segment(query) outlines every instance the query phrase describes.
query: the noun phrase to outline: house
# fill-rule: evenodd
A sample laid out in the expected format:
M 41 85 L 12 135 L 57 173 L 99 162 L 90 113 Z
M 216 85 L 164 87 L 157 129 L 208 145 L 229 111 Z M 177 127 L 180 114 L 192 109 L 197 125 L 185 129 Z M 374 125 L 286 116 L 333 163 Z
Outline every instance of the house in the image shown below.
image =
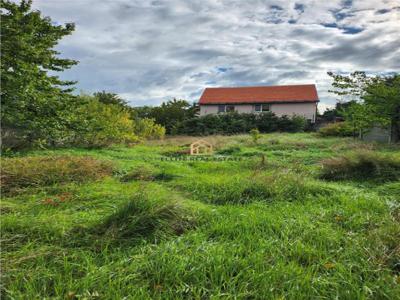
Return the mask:
M 316 88 L 314 84 L 308 84 L 306 85 L 293 85 L 271 86 L 241 87 L 206 88 L 203 93 L 199 101 L 200 111 L 200 116 L 212 114 L 231 112 L 246 113 L 254 113 L 271 112 L 278 116 L 286 115 L 291 116 L 295 115 L 302 116 L 314 123 L 316 118 L 317 106 L 319 100 Z

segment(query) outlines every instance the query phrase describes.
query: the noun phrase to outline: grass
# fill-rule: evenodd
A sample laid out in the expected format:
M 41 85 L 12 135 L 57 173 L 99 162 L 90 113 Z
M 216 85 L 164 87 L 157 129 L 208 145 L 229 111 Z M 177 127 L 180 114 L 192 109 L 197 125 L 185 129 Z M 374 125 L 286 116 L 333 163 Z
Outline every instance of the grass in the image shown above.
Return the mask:
M 325 179 L 336 180 L 350 179 L 351 180 L 366 180 L 389 181 L 396 181 L 400 180 L 400 159 L 394 155 L 384 155 L 370 151 L 368 152 L 358 152 L 338 157 L 327 159 L 323 161 L 323 170 L 321 177 Z
M 216 136 L 208 138 L 216 147 L 216 156 L 232 156 L 243 160 L 225 161 L 167 161 L 160 158 L 184 154 L 193 137 L 175 137 L 126 148 L 119 147 L 97 150 L 70 149 L 29 152 L 2 161 L 3 175 L 6 166 L 10 171 L 11 162 L 38 161 L 54 174 L 68 165 L 68 176 L 49 175 L 35 163 L 15 165 L 12 175 L 18 180 L 17 192 L 3 194 L 1 206 L 1 222 L 2 296 L 6 299 L 214 299 L 400 299 L 400 181 L 396 180 L 376 180 L 376 175 L 363 179 L 346 170 L 347 177 L 321 178 L 328 161 L 343 161 L 342 157 L 356 157 L 361 150 L 379 158 L 379 171 L 389 170 L 387 160 L 396 161 L 400 156 L 399 146 L 365 143 L 346 138 L 324 138 L 311 134 L 263 134 L 256 144 L 248 135 L 226 137 Z M 61 163 L 64 157 L 78 159 L 89 156 L 92 162 L 107 162 L 113 169 L 98 177 L 82 175 L 87 165 Z M 44 157 L 52 162 L 50 166 L 42 163 Z M 352 170 L 359 170 L 352 162 Z M 348 164 L 334 164 L 346 168 Z

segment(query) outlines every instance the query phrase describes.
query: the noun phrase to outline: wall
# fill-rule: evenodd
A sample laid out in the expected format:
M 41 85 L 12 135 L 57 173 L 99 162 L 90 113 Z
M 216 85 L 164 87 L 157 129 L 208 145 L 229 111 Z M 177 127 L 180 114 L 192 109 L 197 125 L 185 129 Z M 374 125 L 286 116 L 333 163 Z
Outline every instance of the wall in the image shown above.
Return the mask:
M 303 116 L 308 119 L 310 119 L 315 123 L 315 117 L 317 105 L 316 103 L 284 103 L 280 104 L 271 104 L 270 110 L 278 116 L 288 115 L 289 116 L 296 115 Z M 218 113 L 218 105 L 200 105 L 200 117 L 208 114 L 214 114 Z M 254 105 L 250 104 L 240 104 L 235 106 L 235 110 L 239 113 L 254 113 Z
M 303 116 L 307 119 L 309 119 L 313 122 L 315 122 L 315 116 L 317 107 L 317 103 L 286 103 L 284 104 L 272 104 L 271 107 L 271 111 L 277 115 L 278 116 L 288 115 L 289 116 L 296 115 Z

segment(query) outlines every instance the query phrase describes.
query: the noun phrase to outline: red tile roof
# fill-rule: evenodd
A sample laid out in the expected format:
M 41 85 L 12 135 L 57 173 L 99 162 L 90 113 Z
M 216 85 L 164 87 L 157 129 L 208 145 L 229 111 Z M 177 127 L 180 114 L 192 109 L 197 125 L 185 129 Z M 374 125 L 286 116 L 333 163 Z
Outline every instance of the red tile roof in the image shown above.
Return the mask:
M 209 88 L 205 89 L 199 101 L 199 104 L 211 104 L 240 103 L 276 103 L 283 102 L 281 103 L 298 102 L 319 102 L 317 91 L 314 84 L 309 84 L 307 85 L 297 85 L 275 86 L 242 87 Z

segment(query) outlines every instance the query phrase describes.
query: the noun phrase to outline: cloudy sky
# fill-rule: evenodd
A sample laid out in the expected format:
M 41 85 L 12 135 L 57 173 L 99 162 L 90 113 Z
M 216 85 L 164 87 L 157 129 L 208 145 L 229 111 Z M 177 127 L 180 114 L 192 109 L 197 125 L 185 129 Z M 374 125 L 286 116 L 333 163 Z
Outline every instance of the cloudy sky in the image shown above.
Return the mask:
M 96 0 L 35 0 L 33 6 L 57 23 L 74 22 L 77 30 L 71 36 L 64 38 L 58 47 L 64 57 L 80 60 L 79 64 L 61 75 L 65 79 L 78 80 L 77 89 L 89 92 L 104 90 L 117 93 L 135 106 L 144 105 L 155 105 L 174 97 L 197 101 L 204 87 L 221 86 L 242 86 L 315 83 L 318 89 L 322 109 L 335 103 L 335 98 L 327 92 L 331 82 L 326 71 L 345 72 L 363 70 L 373 73 L 400 72 L 400 3 L 396 0 L 329 0 L 325 1 L 315 0 L 282 1 L 178 0 L 163 1 L 127 0 L 100 1 Z

